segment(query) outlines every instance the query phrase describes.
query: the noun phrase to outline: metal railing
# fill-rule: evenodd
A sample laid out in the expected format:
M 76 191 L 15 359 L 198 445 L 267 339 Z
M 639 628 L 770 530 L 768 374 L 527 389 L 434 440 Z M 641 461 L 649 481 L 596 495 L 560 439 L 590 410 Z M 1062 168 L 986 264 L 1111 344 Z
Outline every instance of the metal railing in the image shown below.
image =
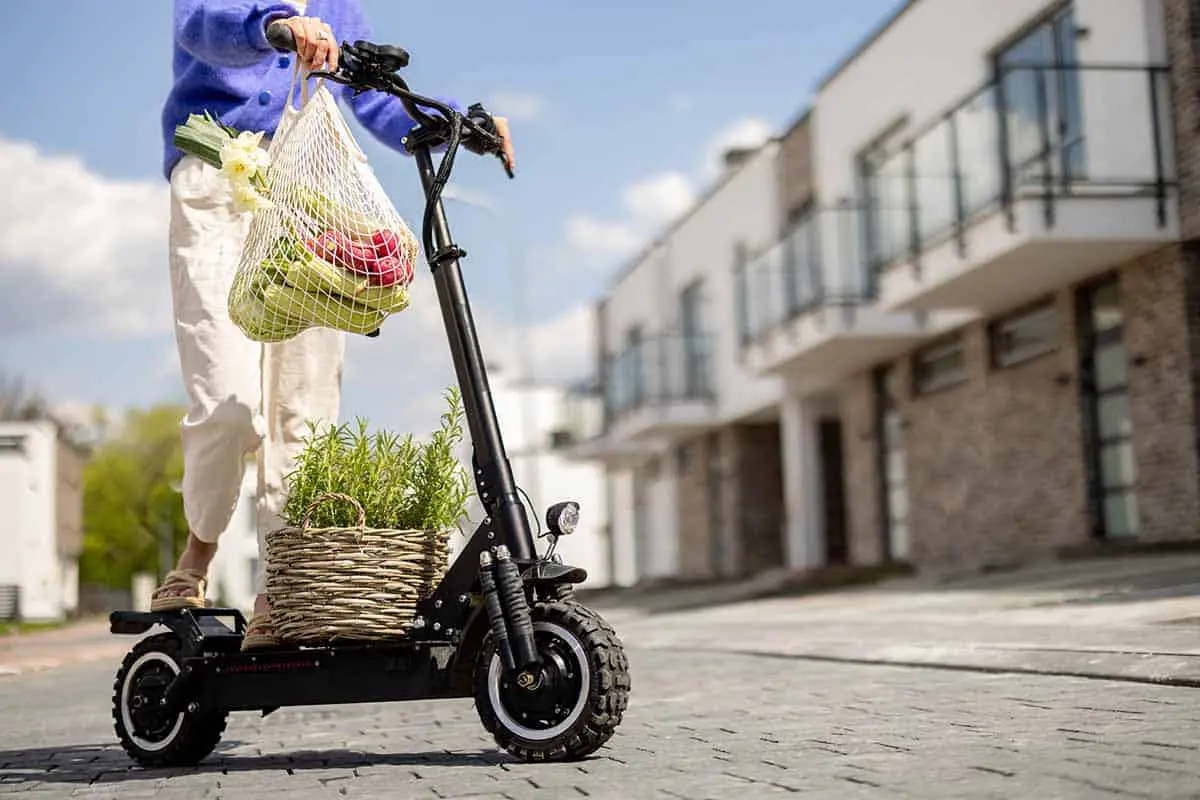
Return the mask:
M 739 339 L 742 346 L 752 344 L 777 327 L 810 312 L 831 307 L 852 308 L 873 299 L 872 282 L 862 252 L 862 215 L 860 210 L 850 205 L 812 211 L 791 227 L 780 241 L 738 266 L 735 278 L 738 304 Z
M 609 421 L 644 407 L 711 399 L 713 395 L 712 356 L 712 337 L 708 335 L 658 334 L 632 343 L 605 363 L 605 415 Z
M 873 273 L 899 263 L 917 263 L 923 251 L 952 237 L 965 254 L 965 231 L 979 216 L 999 209 L 1007 215 L 1010 230 L 1015 223 L 1014 204 L 1019 198 L 1041 198 L 1046 226 L 1053 226 L 1057 201 L 1065 197 L 1105 197 L 1147 194 L 1156 198 L 1158 225 L 1166 225 L 1167 189 L 1173 184 L 1167 162 L 1168 94 L 1166 67 L 1142 65 L 1010 65 L 887 153 L 870 157 L 863 170 L 866 250 Z

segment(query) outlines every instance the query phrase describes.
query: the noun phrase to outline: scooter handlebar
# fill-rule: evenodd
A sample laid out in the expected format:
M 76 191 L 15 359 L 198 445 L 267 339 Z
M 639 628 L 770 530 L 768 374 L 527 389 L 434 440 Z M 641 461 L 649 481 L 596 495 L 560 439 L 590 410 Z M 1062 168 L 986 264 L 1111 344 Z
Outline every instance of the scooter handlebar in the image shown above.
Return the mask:
M 290 27 L 277 20 L 269 24 L 266 30 L 266 38 L 269 44 L 277 50 L 292 52 L 297 52 L 297 44 L 293 33 Z

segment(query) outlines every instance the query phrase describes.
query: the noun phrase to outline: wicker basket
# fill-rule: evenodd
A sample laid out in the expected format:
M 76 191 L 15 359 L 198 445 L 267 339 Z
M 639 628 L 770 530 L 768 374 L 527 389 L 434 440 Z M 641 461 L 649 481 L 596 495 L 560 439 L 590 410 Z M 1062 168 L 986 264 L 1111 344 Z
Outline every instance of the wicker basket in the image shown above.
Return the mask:
M 266 534 L 267 577 L 266 586 L 273 624 L 279 637 L 297 644 L 326 644 L 339 640 L 376 641 L 404 636 L 412 625 L 418 601 L 432 593 L 448 567 L 450 532 L 365 528 L 365 512 L 357 500 L 345 494 L 327 493 L 317 498 L 304 512 L 300 527 L 286 527 Z M 323 503 L 337 500 L 351 503 L 359 513 L 356 528 L 310 528 L 311 514 Z

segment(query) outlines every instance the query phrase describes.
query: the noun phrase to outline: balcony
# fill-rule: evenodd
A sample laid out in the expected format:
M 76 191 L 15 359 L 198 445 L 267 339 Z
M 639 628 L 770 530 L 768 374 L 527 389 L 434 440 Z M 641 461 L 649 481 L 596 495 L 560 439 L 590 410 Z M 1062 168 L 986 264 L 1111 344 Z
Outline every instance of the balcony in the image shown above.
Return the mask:
M 881 307 L 891 310 L 967 309 L 992 314 L 1032 297 L 1090 277 L 1179 238 L 1166 68 L 1148 66 L 1012 65 L 897 147 L 864 161 L 867 259 L 874 273 Z
M 631 342 L 604 365 L 603 410 L 604 414 L 603 431 L 565 446 L 562 452 L 566 457 L 576 460 L 599 461 L 611 466 L 629 466 L 660 454 L 676 438 L 711 427 L 714 413 L 714 388 L 712 372 L 712 337 L 705 335 L 662 334 Z
M 924 324 L 908 313 L 884 313 L 875 307 L 868 265 L 861 248 L 864 216 L 859 209 L 847 205 L 815 211 L 793 226 L 781 241 L 751 259 L 738 271 L 737 282 L 742 355 L 749 367 L 757 372 L 799 376 L 812 387 L 821 387 L 906 351 L 929 335 Z
M 614 467 L 635 465 L 658 453 L 660 448 L 653 443 L 615 438 L 605 428 L 606 409 L 602 389 L 594 384 L 570 387 L 560 405 L 558 422 L 551 434 L 551 447 L 559 455 L 571 461 L 598 462 Z
M 660 334 L 633 342 L 606 364 L 605 397 L 606 433 L 617 439 L 639 440 L 682 435 L 709 426 L 713 413 L 712 338 L 707 335 Z

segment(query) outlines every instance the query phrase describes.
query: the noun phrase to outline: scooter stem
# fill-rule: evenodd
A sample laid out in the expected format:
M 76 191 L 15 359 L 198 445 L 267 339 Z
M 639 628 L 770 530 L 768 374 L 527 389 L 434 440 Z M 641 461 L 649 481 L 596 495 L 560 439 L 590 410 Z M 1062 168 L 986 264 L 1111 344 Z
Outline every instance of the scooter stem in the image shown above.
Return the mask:
M 432 241 L 435 251 L 425 254 L 432 271 L 472 442 L 474 457 L 475 483 L 484 507 L 497 526 L 501 538 L 494 544 L 505 543 L 516 561 L 533 561 L 536 557 L 534 540 L 525 508 L 518 493 L 498 422 L 484 362 L 460 266 L 460 256 L 465 255 L 453 242 L 441 198 L 432 198 Z M 417 144 L 412 150 L 428 203 L 436 177 L 429 144 Z

